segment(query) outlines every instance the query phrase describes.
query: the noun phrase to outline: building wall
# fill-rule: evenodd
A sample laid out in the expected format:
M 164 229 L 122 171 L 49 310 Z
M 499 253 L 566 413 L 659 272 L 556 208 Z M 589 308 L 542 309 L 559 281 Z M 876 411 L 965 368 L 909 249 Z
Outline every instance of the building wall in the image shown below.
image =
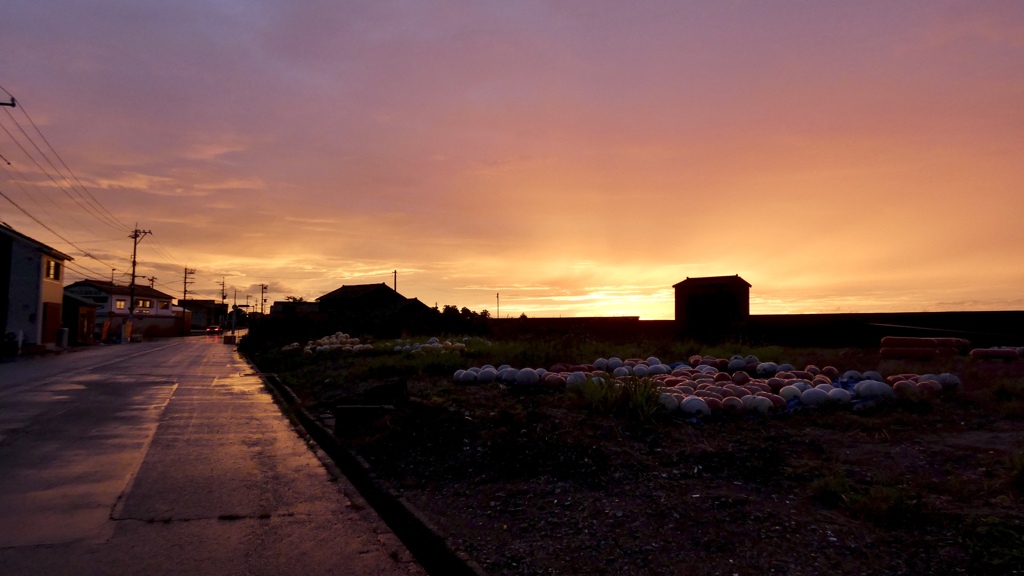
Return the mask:
M 94 302 L 99 306 L 96 311 L 96 323 L 98 327 L 108 320 L 120 324 L 120 320 L 128 316 L 130 301 L 129 294 L 110 294 L 103 290 L 93 286 L 80 285 L 68 287 L 66 291 L 81 298 Z M 171 299 L 148 296 L 135 296 L 137 318 L 174 318 L 173 308 Z M 117 309 L 117 301 L 124 301 L 124 309 Z M 147 308 L 141 305 L 147 301 L 151 304 Z M 166 306 L 161 308 L 161 304 Z
M 40 344 L 42 340 L 42 275 L 43 257 L 37 250 L 20 242 L 12 242 L 11 250 L 10 286 L 7 305 L 7 332 L 23 332 L 23 344 Z
M 676 287 L 675 306 L 676 321 L 681 330 L 701 332 L 716 329 L 730 329 L 745 321 L 749 316 L 749 288 L 744 285 L 721 283 L 710 283 L 706 284 L 684 285 Z
M 55 303 L 62 304 L 63 300 L 63 284 L 65 268 L 63 262 L 44 255 L 41 259 L 41 268 L 39 272 L 42 283 L 42 302 L 47 303 Z M 57 267 L 56 271 L 57 273 L 56 277 L 51 279 L 46 276 L 47 262 L 55 263 Z

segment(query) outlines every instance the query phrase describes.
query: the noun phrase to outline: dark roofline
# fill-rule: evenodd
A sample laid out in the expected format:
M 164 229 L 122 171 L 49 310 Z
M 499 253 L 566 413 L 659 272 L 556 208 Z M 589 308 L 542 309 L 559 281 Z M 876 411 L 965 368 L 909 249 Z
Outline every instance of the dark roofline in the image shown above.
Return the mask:
M 748 288 L 752 286 L 743 279 L 738 275 L 726 276 L 700 277 L 691 278 L 687 277 L 685 280 L 673 285 L 673 288 L 677 288 L 684 284 L 691 285 L 722 284 L 729 284 L 742 283 Z
M 63 298 L 72 301 L 76 302 L 80 306 L 86 306 L 94 308 L 98 308 L 100 305 L 94 302 L 86 300 L 76 295 L 64 292 Z
M 120 295 L 131 295 L 131 290 L 130 286 L 118 285 L 106 280 L 87 280 L 89 279 L 76 282 L 65 287 L 65 290 L 77 286 L 91 286 L 109 294 Z M 159 291 L 148 286 L 135 285 L 135 298 L 146 297 L 164 299 L 169 299 L 173 300 L 174 296 Z
M 399 294 L 385 283 L 380 283 L 372 284 L 344 285 L 315 299 L 318 302 L 324 299 L 345 298 L 350 298 L 357 297 L 381 288 L 384 288 L 397 294 Z
M 0 222 L 0 231 L 20 240 L 24 241 L 32 245 L 40 251 L 56 259 L 67 261 L 73 261 L 73 258 L 45 244 L 18 232 L 5 223 Z

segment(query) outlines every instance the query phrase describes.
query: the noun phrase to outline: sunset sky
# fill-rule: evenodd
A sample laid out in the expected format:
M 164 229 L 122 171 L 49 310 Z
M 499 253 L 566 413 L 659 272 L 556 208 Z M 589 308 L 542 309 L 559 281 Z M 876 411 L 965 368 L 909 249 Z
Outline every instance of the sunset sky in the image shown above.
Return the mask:
M 639 316 L 645 319 L 672 319 L 672 285 L 688 277 L 739 274 L 751 284 L 751 313 L 1024 309 L 1024 1 L 799 1 L 299 1 L 7 0 L 0 18 L 0 101 L 16 98 L 20 107 L 0 110 L 0 191 L 37 221 L 0 196 L 0 221 L 75 257 L 67 282 L 90 276 L 127 282 L 134 226 L 153 232 L 139 244 L 140 276 L 156 277 L 155 287 L 181 298 L 184 266 L 198 269 L 189 297 L 219 298 L 221 279 L 242 301 L 268 283 L 270 302 L 298 295 L 310 300 L 344 284 L 386 283 L 426 303 L 495 311 L 499 292 L 501 316 Z M 68 165 L 78 182 L 66 184 L 45 158 Z

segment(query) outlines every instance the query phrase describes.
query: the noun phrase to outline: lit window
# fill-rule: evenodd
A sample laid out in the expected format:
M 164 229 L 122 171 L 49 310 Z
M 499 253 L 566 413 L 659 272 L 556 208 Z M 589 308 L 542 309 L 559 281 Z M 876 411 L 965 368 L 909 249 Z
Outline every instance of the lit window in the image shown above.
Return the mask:
M 115 304 L 116 309 L 119 310 L 125 310 L 126 308 L 126 301 L 124 300 L 117 300 Z
M 152 301 L 150 300 L 139 300 L 138 299 L 136 308 L 143 308 L 147 309 L 152 308 Z
M 59 262 L 52 260 L 46 259 L 46 267 L 45 278 L 55 280 L 60 280 L 61 267 Z

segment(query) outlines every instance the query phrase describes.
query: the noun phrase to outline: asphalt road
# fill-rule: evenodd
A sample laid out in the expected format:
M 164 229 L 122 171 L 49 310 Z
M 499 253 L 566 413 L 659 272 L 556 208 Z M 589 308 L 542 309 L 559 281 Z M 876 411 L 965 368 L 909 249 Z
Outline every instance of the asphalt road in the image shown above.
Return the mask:
M 329 472 L 330 464 L 297 434 L 248 365 L 218 337 L 200 336 L 96 348 L 0 365 L 0 572 L 5 576 L 140 574 L 251 575 L 366 575 L 425 574 L 404 547 L 365 504 L 344 477 Z

